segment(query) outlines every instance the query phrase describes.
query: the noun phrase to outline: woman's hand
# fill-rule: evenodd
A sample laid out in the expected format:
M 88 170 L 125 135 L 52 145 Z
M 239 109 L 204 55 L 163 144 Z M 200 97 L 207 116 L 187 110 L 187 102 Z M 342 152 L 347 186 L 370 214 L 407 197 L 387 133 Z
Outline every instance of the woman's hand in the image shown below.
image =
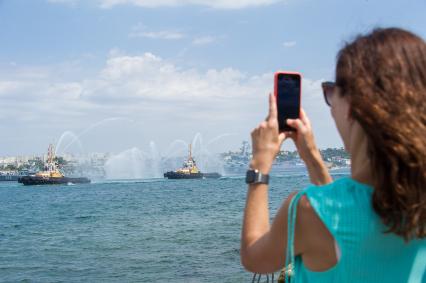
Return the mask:
M 250 168 L 257 169 L 264 174 L 268 174 L 272 166 L 273 162 L 280 150 L 283 141 L 288 137 L 286 133 L 279 133 L 277 107 L 275 97 L 271 94 L 269 94 L 269 113 L 267 118 L 257 127 L 251 132 L 252 142 L 252 152 L 253 156 L 250 164 Z
M 331 183 L 332 179 L 323 161 L 319 151 L 315 143 L 314 137 L 310 121 L 303 109 L 301 109 L 301 114 L 299 119 L 287 119 L 287 124 L 297 130 L 296 132 L 292 132 L 287 135 L 293 139 L 297 149 L 300 157 L 305 163 L 309 172 L 310 178 L 312 183 L 317 185 Z
M 296 132 L 292 132 L 288 135 L 293 139 L 301 159 L 306 163 L 310 163 L 315 155 L 319 153 L 319 151 L 315 143 L 314 137 L 310 121 L 303 109 L 301 109 L 300 114 L 300 119 L 287 119 L 286 123 L 288 125 L 296 130 Z

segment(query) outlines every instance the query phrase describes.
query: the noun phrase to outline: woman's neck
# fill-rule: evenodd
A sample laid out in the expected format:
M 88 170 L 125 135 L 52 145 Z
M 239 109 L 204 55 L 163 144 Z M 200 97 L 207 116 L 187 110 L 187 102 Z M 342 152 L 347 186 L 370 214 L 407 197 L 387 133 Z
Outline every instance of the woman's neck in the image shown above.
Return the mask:
M 370 185 L 373 185 L 372 171 L 370 159 L 367 152 L 368 141 L 365 133 L 361 127 L 357 122 L 354 122 L 353 127 L 351 132 L 350 143 L 351 165 L 351 177 L 358 182 Z

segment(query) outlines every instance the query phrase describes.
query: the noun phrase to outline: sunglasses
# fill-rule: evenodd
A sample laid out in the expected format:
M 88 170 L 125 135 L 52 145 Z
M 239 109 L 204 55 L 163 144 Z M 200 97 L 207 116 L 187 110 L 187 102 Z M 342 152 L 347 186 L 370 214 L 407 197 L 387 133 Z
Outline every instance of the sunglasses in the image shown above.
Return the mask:
M 328 106 L 332 106 L 332 101 L 334 94 L 336 90 L 336 85 L 334 82 L 328 81 L 327 82 L 323 82 L 321 86 L 322 86 L 323 93 L 325 101 Z

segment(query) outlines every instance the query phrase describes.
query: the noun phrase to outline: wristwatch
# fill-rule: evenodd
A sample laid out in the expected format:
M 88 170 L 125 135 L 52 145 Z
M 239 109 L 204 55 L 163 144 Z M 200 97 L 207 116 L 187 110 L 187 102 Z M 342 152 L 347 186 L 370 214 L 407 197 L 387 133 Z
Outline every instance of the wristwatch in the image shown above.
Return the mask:
M 263 174 L 256 169 L 251 169 L 246 171 L 246 183 L 249 184 L 269 184 L 269 175 L 267 174 Z

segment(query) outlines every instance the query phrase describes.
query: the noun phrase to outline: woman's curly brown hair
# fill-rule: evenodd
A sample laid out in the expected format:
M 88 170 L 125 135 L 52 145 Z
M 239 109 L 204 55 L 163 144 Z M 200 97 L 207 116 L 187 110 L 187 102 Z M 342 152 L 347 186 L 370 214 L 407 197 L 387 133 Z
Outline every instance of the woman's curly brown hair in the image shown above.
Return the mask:
M 349 98 L 351 117 L 357 121 L 366 133 L 368 141 L 368 154 L 371 161 L 374 181 L 373 207 L 389 230 L 407 240 L 414 238 L 424 238 L 426 234 L 426 48 L 425 41 L 412 33 L 396 28 L 376 29 L 369 34 L 357 37 L 354 41 L 348 44 L 337 54 L 336 84 L 341 90 L 341 94 Z

